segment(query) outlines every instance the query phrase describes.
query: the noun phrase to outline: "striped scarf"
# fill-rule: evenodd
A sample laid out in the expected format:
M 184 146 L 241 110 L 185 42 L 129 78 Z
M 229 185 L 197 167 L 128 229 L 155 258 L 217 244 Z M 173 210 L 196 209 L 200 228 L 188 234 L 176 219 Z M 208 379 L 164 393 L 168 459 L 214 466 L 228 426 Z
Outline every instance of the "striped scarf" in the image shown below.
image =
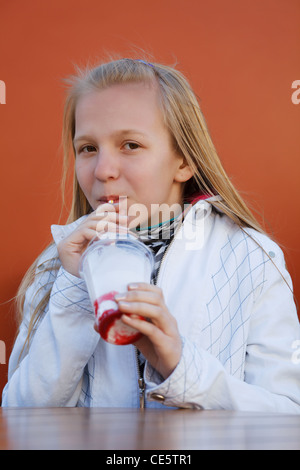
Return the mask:
M 156 282 L 160 264 L 165 252 L 171 241 L 174 235 L 175 230 L 180 223 L 182 219 L 182 214 L 181 214 L 175 218 L 157 225 L 143 229 L 136 229 L 136 232 L 140 241 L 141 241 L 152 250 L 155 258 L 154 267 L 152 274 L 151 283 L 155 284 Z

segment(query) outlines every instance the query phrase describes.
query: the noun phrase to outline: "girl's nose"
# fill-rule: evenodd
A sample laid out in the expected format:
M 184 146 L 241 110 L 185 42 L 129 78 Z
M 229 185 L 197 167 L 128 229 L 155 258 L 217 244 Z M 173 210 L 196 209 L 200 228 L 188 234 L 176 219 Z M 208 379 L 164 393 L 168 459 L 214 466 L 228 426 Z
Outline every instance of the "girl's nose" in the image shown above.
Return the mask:
M 102 148 L 99 153 L 96 162 L 94 173 L 96 178 L 101 181 L 105 182 L 109 179 L 117 179 L 120 173 L 119 166 L 119 160 L 117 156 L 113 154 L 113 152 L 106 150 Z

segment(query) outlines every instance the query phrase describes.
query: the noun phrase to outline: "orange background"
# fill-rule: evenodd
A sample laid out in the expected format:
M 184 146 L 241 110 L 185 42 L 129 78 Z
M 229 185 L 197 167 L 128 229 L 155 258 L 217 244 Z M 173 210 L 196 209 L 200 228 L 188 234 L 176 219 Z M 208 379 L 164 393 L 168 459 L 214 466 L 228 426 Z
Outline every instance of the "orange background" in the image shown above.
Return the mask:
M 16 329 L 12 299 L 27 268 L 51 239 L 49 227 L 59 219 L 61 203 L 60 192 L 61 160 L 60 139 L 64 90 L 60 79 L 74 72 L 73 64 L 85 65 L 90 59 L 93 63 L 112 51 L 128 57 L 132 51 L 140 48 L 149 52 L 159 61 L 174 64 L 188 76 L 198 96 L 215 144 L 226 169 L 236 186 L 267 222 L 278 242 L 283 245 L 288 266 L 294 281 L 296 297 L 300 297 L 299 205 L 300 133 L 300 106 L 292 103 L 292 82 L 300 79 L 300 0 L 125 0 L 84 0 L 0 0 L 0 79 L 6 83 L 6 105 L 0 105 L 1 225 L 0 340 L 6 344 L 6 363 L 9 358 Z M 8 364 L 0 364 L 0 395 L 6 380 Z

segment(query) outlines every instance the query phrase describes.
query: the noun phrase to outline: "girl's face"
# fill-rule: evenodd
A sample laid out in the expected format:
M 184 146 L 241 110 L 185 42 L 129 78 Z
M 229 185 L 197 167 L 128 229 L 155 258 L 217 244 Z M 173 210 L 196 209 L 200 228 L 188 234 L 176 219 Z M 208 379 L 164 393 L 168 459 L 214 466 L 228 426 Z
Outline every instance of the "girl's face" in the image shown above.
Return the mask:
M 158 102 L 158 96 L 155 85 L 140 83 L 115 85 L 104 90 L 92 92 L 81 96 L 77 104 L 75 117 L 76 123 L 74 141 L 76 156 L 75 168 L 79 184 L 91 206 L 94 210 L 101 204 L 110 200 L 117 202 L 120 196 L 126 196 L 128 209 L 135 204 L 143 205 L 147 212 L 148 216 L 144 223 L 148 223 L 152 204 L 160 205 L 164 204 L 165 213 L 162 217 L 167 220 L 167 207 L 176 204 L 182 204 L 182 184 L 192 176 L 190 168 L 186 165 L 184 159 L 177 154 L 172 147 L 170 135 L 163 121 L 163 117 Z

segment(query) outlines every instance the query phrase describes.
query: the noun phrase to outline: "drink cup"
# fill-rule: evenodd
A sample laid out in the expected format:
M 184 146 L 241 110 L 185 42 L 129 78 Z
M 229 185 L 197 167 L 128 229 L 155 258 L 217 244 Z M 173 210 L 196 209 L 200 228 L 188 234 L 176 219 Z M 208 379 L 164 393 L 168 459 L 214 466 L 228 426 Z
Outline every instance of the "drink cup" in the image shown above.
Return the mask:
M 131 344 L 143 335 L 135 329 L 124 324 L 121 319 L 123 313 L 119 311 L 117 302 L 114 299 L 115 295 L 125 293 L 129 283 L 142 282 L 150 282 L 152 272 L 154 264 L 154 257 L 151 250 L 138 240 L 132 234 L 107 234 L 107 239 L 97 239 L 91 243 L 84 253 L 81 259 L 80 270 L 80 276 L 85 280 L 90 298 L 95 310 L 95 315 L 99 333 L 103 339 L 109 343 L 119 345 Z

